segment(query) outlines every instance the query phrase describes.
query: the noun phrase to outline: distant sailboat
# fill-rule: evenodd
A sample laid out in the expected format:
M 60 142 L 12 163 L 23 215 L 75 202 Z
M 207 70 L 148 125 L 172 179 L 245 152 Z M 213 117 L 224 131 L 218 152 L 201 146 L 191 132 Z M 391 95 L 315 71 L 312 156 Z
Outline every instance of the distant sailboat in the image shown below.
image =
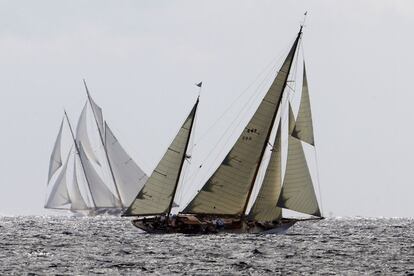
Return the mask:
M 145 174 L 132 159 L 122 147 L 108 125 L 103 119 L 102 110 L 92 99 L 85 82 L 88 99 L 79 118 L 75 136 L 66 113 L 61 125 L 50 160 L 48 183 L 48 193 L 45 208 L 52 209 L 66 209 L 76 212 L 81 211 L 90 214 L 120 214 L 124 208 L 130 205 L 136 194 L 143 186 L 147 178 Z M 73 143 L 63 164 L 61 150 L 63 125 L 66 121 L 72 137 Z M 99 141 L 97 148 L 90 138 L 90 129 L 94 129 Z M 88 120 L 88 112 L 93 114 L 93 120 Z M 93 121 L 94 128 L 89 125 L 90 121 Z M 69 162 L 73 166 L 68 166 Z M 72 173 L 67 172 L 71 169 Z
M 138 217 L 132 221 L 135 226 L 149 233 L 212 233 L 223 232 L 246 233 L 273 233 L 284 231 L 299 220 L 282 218 L 282 208 L 288 209 L 310 215 L 319 220 L 321 215 L 301 142 L 314 145 L 312 121 L 305 68 L 303 74 L 302 96 L 297 121 L 291 111 L 289 117 L 288 150 L 285 175 L 282 186 L 282 141 L 281 137 L 282 129 L 281 119 L 276 123 L 277 114 L 282 119 L 282 99 L 287 89 L 288 77 L 296 75 L 291 73 L 302 33 L 302 26 L 295 41 L 269 89 L 247 125 L 221 164 L 193 199 L 178 215 L 171 217 L 171 205 L 174 199 L 191 133 L 193 121 L 197 108 L 198 100 L 166 153 L 146 183 L 124 215 Z M 264 156 L 267 151 L 271 151 L 263 182 L 258 181 L 259 170 L 265 167 Z M 252 194 L 254 187 L 261 184 L 257 197 L 253 199 Z M 271 142 L 271 135 L 276 132 L 275 139 Z M 249 202 L 254 200 L 252 207 L 248 210 Z M 269 150 L 269 144 L 273 145 Z

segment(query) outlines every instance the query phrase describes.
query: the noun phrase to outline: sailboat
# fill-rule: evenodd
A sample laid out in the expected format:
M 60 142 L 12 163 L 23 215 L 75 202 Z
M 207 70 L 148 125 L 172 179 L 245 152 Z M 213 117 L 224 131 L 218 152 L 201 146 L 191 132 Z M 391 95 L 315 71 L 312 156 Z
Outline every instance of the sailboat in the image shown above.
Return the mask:
M 132 224 L 148 233 L 185 233 L 198 234 L 227 232 L 236 233 L 281 233 L 302 219 L 286 218 L 282 217 L 282 208 L 309 215 L 309 219 L 322 219 L 321 213 L 303 147 L 304 143 L 313 148 L 314 144 L 313 129 L 306 72 L 304 65 L 300 108 L 296 119 L 289 101 L 289 76 L 297 76 L 293 72 L 293 62 L 298 59 L 298 50 L 302 32 L 302 26 L 281 67 L 257 109 L 228 153 L 213 174 L 181 212 L 175 215 L 171 213 L 184 162 L 188 155 L 187 151 L 199 100 L 195 104 L 190 113 L 163 157 L 138 195 L 123 216 L 134 216 Z M 282 120 L 284 116 L 282 110 L 288 105 L 289 126 L 287 131 L 287 158 L 284 178 L 282 184 Z M 263 181 L 259 181 L 258 176 L 260 169 L 265 171 Z M 256 197 L 252 196 L 255 186 L 260 187 Z M 265 163 L 264 156 L 270 152 L 270 159 Z M 250 210 L 247 208 L 252 201 Z
M 73 130 L 66 112 L 65 112 L 50 159 L 48 182 L 48 193 L 45 208 L 50 209 L 62 209 L 90 215 L 107 214 L 118 215 L 122 213 L 124 209 L 130 205 L 135 195 L 143 186 L 147 179 L 146 175 L 138 165 L 131 158 L 121 145 L 103 117 L 102 109 L 94 102 L 84 81 L 88 99 L 83 108 L 79 118 L 75 134 Z M 72 145 L 64 162 L 62 162 L 62 136 L 64 125 L 69 129 L 72 141 Z M 90 129 L 94 130 L 95 137 L 90 134 Z M 90 136 L 97 138 L 94 144 Z M 89 112 L 93 115 L 88 117 Z

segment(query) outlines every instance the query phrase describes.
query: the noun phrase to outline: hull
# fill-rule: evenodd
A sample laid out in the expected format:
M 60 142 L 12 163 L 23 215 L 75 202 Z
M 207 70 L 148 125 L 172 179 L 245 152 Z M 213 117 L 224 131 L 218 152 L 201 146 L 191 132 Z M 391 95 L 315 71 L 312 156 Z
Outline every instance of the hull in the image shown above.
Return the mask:
M 97 209 L 83 210 L 70 210 L 73 216 L 79 217 L 86 216 L 90 217 L 99 216 L 121 216 L 124 210 L 121 208 L 95 208 Z
M 244 220 L 239 218 L 200 218 L 190 215 L 180 215 L 182 216 L 171 217 L 167 219 L 165 216 L 159 216 L 139 218 L 132 221 L 133 225 L 138 228 L 149 234 L 173 234 L 177 233 L 186 234 L 217 234 L 222 233 L 245 234 L 283 234 L 299 220 L 293 219 L 285 219 L 275 222 L 261 222 Z

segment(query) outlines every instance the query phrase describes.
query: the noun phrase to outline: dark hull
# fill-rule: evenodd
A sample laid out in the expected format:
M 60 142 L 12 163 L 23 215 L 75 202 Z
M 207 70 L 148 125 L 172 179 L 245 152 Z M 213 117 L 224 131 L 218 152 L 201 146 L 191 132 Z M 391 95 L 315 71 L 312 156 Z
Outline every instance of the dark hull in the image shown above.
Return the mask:
M 174 234 L 178 233 L 185 234 L 216 234 L 223 233 L 246 234 L 283 234 L 299 220 L 292 219 L 283 219 L 277 222 L 269 223 L 263 223 L 238 219 L 225 219 L 224 222 L 219 225 L 211 220 L 198 219 L 194 217 L 190 220 L 186 217 L 170 218 L 168 222 L 167 222 L 165 217 L 153 217 L 149 218 L 139 218 L 132 221 L 133 225 L 138 228 L 149 234 Z

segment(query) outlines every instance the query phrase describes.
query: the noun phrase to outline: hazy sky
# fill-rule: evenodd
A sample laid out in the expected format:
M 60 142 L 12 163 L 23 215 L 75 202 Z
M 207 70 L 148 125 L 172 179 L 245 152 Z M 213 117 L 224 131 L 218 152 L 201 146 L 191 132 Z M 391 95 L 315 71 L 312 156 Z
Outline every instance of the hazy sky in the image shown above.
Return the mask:
M 201 159 L 217 144 L 219 135 L 234 118 L 228 114 L 221 123 L 210 129 L 212 124 L 256 78 L 268 64 L 285 53 L 296 35 L 305 10 L 309 14 L 304 32 L 304 47 L 314 119 L 324 213 L 339 216 L 414 216 L 414 151 L 411 140 L 414 133 L 411 126 L 414 119 L 412 77 L 414 65 L 414 1 L 400 1 L 193 1 L 0 1 L 0 120 L 2 131 L 0 138 L 0 214 L 47 214 L 43 208 L 49 158 L 65 106 L 75 123 L 85 100 L 82 78 L 86 78 L 93 97 L 104 110 L 104 115 L 121 142 L 141 167 L 149 174 L 163 154 L 197 97 L 196 82 L 203 81 L 204 85 L 200 106 L 195 141 L 203 137 L 194 155 Z M 234 114 L 244 105 L 241 100 L 232 106 Z

